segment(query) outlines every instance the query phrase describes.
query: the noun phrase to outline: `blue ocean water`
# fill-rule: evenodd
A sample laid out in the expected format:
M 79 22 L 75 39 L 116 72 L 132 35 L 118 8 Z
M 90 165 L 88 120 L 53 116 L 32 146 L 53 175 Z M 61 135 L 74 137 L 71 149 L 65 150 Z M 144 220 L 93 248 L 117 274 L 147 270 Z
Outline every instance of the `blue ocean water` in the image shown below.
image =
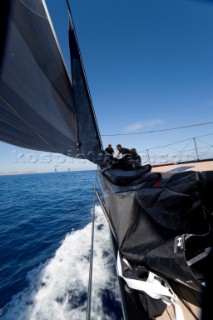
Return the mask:
M 102 212 L 94 196 L 93 186 L 98 185 L 95 171 L 75 172 L 0 176 L 0 254 L 1 258 L 0 273 L 0 319 L 16 320 L 21 319 L 84 319 L 86 314 L 91 232 L 92 210 L 95 203 L 95 212 L 96 218 L 95 231 L 93 283 L 92 315 L 94 319 L 122 319 L 117 284 L 114 269 L 114 264 L 108 227 Z

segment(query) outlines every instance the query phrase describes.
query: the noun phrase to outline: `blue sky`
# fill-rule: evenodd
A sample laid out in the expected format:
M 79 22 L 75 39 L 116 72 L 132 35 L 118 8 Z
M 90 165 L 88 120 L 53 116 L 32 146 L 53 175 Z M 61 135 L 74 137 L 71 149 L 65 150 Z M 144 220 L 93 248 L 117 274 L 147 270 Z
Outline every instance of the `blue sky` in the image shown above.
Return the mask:
M 100 131 L 102 135 L 121 133 L 135 133 L 143 131 L 157 130 L 213 121 L 213 4 L 209 1 L 176 0 L 81 0 L 75 1 L 70 2 L 75 26 Z M 1 156 L 0 163 L 0 172 L 53 171 L 56 166 L 60 170 L 79 170 L 95 168 L 91 164 L 72 161 L 61 163 L 63 159 L 58 156 L 50 155 L 46 162 L 39 161 L 43 154 L 0 143 Z M 109 142 L 115 146 L 119 143 L 126 147 L 135 147 L 140 151 L 161 145 L 213 133 L 213 124 L 191 128 L 147 134 L 109 137 L 102 136 L 104 148 Z M 64 0 L 46 0 L 47 4 L 68 69 L 69 69 L 69 56 L 67 36 L 67 14 Z M 209 135 L 209 144 L 213 136 Z

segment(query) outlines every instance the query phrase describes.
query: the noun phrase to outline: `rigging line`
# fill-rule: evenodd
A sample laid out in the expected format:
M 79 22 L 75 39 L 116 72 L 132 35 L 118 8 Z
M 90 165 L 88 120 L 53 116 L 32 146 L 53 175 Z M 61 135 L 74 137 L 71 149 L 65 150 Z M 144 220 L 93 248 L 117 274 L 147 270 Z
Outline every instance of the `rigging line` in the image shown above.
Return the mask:
M 71 27 L 74 31 L 75 28 L 74 27 L 73 20 L 71 12 L 70 3 L 69 5 L 69 0 L 66 0 L 67 10 L 68 8 L 68 13 L 70 20 L 69 21 L 71 25 Z
M 176 291 L 178 296 L 181 301 L 185 306 L 194 318 L 194 319 L 199 320 L 199 319 L 196 315 L 192 309 L 190 305 L 184 298 L 184 296 L 179 288 L 174 284 L 173 286 L 175 290 Z
M 188 143 L 186 143 L 184 147 L 181 149 L 177 151 L 180 152 L 181 152 L 187 147 L 191 144 L 191 141 L 188 141 Z M 175 149 L 174 147 L 173 149 Z M 187 151 L 186 149 L 185 151 Z
M 103 212 L 108 223 L 109 224 L 110 230 L 115 240 L 116 242 L 117 240 L 112 224 L 113 223 L 111 223 L 107 213 L 104 205 L 98 192 L 96 188 L 95 191 L 95 193 L 97 198 L 99 202 Z
M 86 320 L 90 320 L 91 312 L 91 306 L 92 288 L 92 283 L 93 265 L 93 261 L 94 243 L 94 231 L 95 213 L 95 188 L 94 186 L 93 201 L 92 219 L 92 223 L 91 240 L 91 247 L 90 262 L 89 277 L 88 288 L 88 292 L 87 309 Z
M 202 157 L 207 154 L 208 154 L 208 153 L 211 148 L 211 145 L 209 148 L 202 153 L 200 152 L 200 156 Z M 200 150 L 200 148 L 198 149 Z
M 177 152 L 178 152 L 180 151 L 176 148 L 178 147 L 172 147 L 171 145 L 175 144 L 173 143 L 168 145 L 162 146 L 160 147 L 163 148 L 159 151 L 158 152 L 159 155 L 162 151 L 163 153 L 163 150 L 169 146 L 171 150 L 172 149 L 176 151 Z M 184 141 L 186 141 L 190 140 L 188 139 L 186 140 Z M 149 151 L 151 149 L 150 147 Z
M 167 308 L 166 307 L 166 311 L 165 309 L 167 315 L 170 320 L 172 320 L 172 318 Z
M 102 134 L 101 136 L 122 136 L 131 135 L 146 134 L 162 132 L 174 130 L 181 129 L 189 128 L 198 126 L 205 125 L 213 124 L 213 121 L 209 121 L 211 122 L 206 122 L 195 124 L 183 126 L 176 127 L 163 129 L 159 130 L 143 131 L 139 132 L 125 133 L 106 134 Z
M 161 148 L 171 146 L 171 145 L 187 141 L 189 140 L 192 141 L 192 138 L 187 139 L 183 140 L 170 143 L 166 145 L 153 147 L 148 149 L 149 150 Z M 137 153 L 141 153 L 147 150 L 146 148 L 146 150 L 142 150 Z
M 202 140 L 198 138 L 196 139 L 202 143 L 206 144 L 210 146 L 212 146 L 212 144 L 209 144 L 209 143 Z
M 213 133 L 209 133 L 211 134 L 208 134 L 196 137 L 195 138 L 205 137 L 206 136 L 213 135 Z
M 153 147 L 148 149 L 149 150 L 157 149 L 170 146 L 174 144 L 181 143 L 187 141 L 189 141 L 189 139 L 192 143 L 193 139 L 192 141 L 193 138 L 189 138 L 187 139 L 186 139 L 170 143 L 166 145 L 161 146 L 163 145 Z M 195 137 L 196 139 L 200 139 L 198 138 L 208 136 L 210 135 L 213 135 L 213 133 L 205 135 Z M 142 150 L 137 153 L 142 153 L 146 151 L 147 149 L 146 150 Z

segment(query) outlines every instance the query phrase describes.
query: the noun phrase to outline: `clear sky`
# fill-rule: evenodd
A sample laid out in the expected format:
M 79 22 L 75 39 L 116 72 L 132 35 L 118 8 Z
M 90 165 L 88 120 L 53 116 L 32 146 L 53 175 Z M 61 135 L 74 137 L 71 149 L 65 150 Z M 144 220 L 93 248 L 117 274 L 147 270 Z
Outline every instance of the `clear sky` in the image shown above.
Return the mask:
M 213 133 L 213 124 L 178 130 L 136 135 L 107 137 L 106 134 L 127 133 L 134 133 L 144 131 L 157 130 L 213 121 L 213 5 L 212 1 L 180 0 L 71 0 L 70 4 L 89 86 L 104 147 L 110 142 L 114 147 L 119 143 L 126 147 L 136 147 L 139 151 L 191 138 Z M 60 170 L 70 168 L 70 170 L 95 168 L 87 163 L 77 163 L 73 160 L 59 164 L 64 158 L 49 155 L 49 161 L 40 161 L 44 155 L 33 151 L 33 156 L 27 156 L 31 151 L 26 150 L 0 143 L 1 156 L 0 163 L 0 172 L 7 171 L 53 171 L 56 166 Z M 47 4 L 68 69 L 69 69 L 69 56 L 67 32 L 68 28 L 65 0 L 46 0 Z M 213 136 L 209 135 L 209 143 L 211 143 Z

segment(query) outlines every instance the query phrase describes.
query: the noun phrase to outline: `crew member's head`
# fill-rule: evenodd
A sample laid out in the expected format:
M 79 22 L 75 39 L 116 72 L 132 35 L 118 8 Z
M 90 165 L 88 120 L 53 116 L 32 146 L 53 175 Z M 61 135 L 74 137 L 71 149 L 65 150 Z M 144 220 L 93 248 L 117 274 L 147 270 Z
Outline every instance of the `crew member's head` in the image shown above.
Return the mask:
M 118 144 L 116 147 L 119 152 L 120 152 L 120 151 L 122 148 L 121 144 Z
M 137 154 L 137 150 L 134 148 L 133 147 L 130 151 L 131 154 Z

